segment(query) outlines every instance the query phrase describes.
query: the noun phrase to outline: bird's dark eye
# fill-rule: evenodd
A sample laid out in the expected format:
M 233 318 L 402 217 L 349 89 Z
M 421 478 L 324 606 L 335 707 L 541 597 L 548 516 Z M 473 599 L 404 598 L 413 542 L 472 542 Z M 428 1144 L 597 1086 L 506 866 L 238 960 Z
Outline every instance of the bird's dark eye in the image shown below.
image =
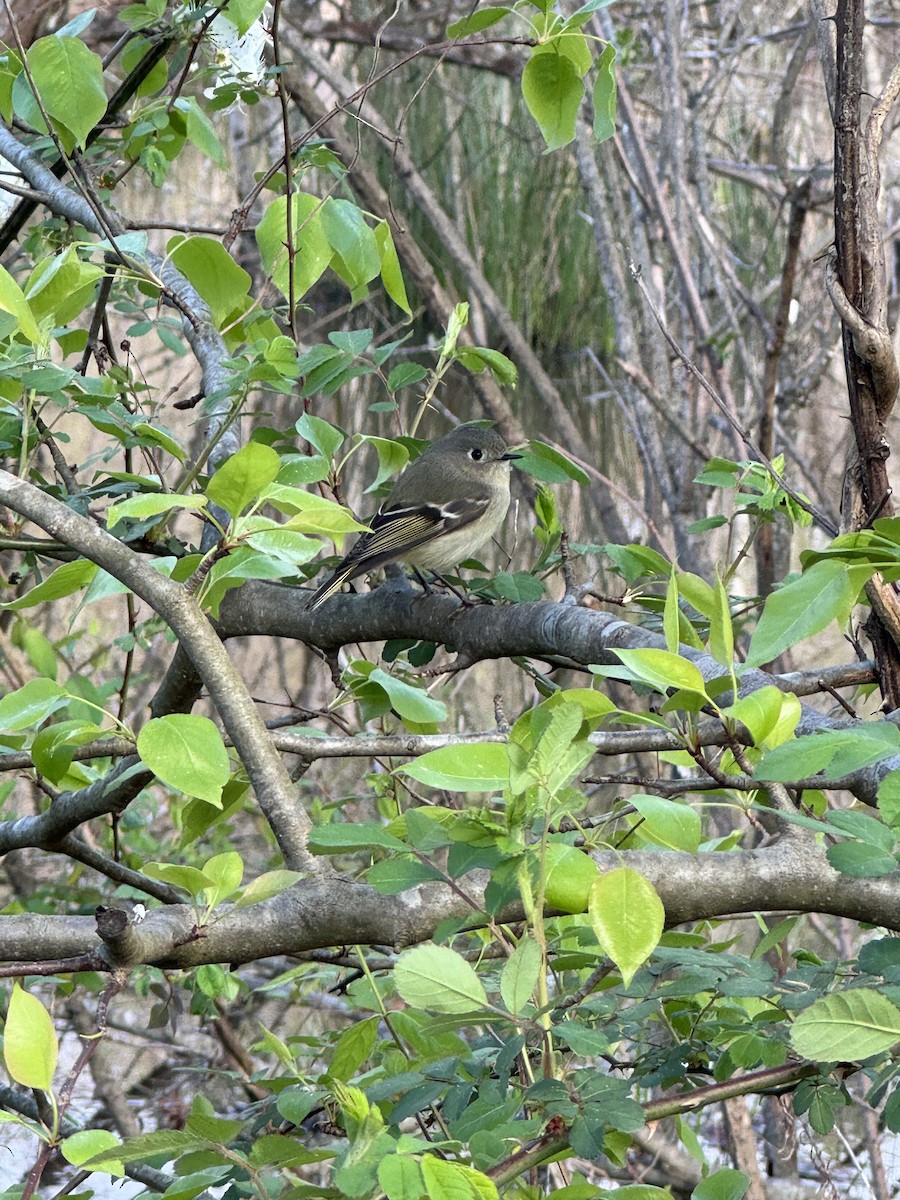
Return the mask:
M 475 448 L 470 451 L 470 457 L 476 461 L 480 461 L 483 457 L 483 452 L 481 449 Z

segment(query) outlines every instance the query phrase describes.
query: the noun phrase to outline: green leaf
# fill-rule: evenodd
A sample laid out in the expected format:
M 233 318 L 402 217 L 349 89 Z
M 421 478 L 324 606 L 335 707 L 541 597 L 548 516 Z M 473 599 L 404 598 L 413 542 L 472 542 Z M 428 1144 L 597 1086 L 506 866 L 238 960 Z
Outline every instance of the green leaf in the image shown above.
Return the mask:
M 439 1158 L 432 1154 L 425 1154 L 421 1160 L 421 1168 L 427 1196 L 430 1200 L 498 1200 L 498 1190 L 492 1180 L 474 1168 L 467 1165 Z
M 895 846 L 896 837 L 893 831 L 876 817 L 857 809 L 848 810 L 830 810 L 826 816 L 830 824 L 884 852 L 892 852 Z
M 645 683 L 664 694 L 671 689 L 679 689 L 696 693 L 704 697 L 707 695 L 704 680 L 698 668 L 690 661 L 676 654 L 664 650 L 647 648 L 647 649 L 615 651 L 625 667 L 624 678 Z
M 593 89 L 593 108 L 594 112 L 593 133 L 599 143 L 614 136 L 617 104 L 616 77 L 614 69 L 616 54 L 615 46 L 609 43 L 604 47 L 597 64 L 597 72 Z
M 374 1016 L 358 1021 L 352 1025 L 341 1035 L 336 1044 L 328 1066 L 328 1077 L 347 1082 L 368 1059 L 377 1041 L 379 1017 Z
M 310 834 L 309 845 L 313 853 L 352 853 L 362 851 L 370 851 L 374 848 L 403 852 L 408 850 L 408 846 L 397 838 L 381 825 L 374 822 L 354 822 L 349 824 L 337 823 L 315 826 Z
M 666 647 L 669 652 L 677 655 L 679 645 L 681 641 L 680 635 L 680 613 L 677 574 L 673 567 L 668 583 L 663 612 L 663 629 L 666 643 Z
M 166 1160 L 173 1159 L 191 1150 L 202 1148 L 207 1145 L 207 1140 L 187 1131 L 163 1130 L 134 1137 L 108 1151 L 102 1151 L 81 1165 L 96 1171 L 103 1171 L 113 1173 L 113 1167 L 126 1163 L 136 1162 L 159 1155 Z
M 621 867 L 605 873 L 592 885 L 589 908 L 593 927 L 604 952 L 617 966 L 627 987 L 640 965 L 648 959 L 657 945 L 664 928 L 665 910 L 655 889 L 645 877 L 631 868 Z
M 367 526 L 360 523 L 342 506 L 324 497 L 297 488 L 276 483 L 272 483 L 262 490 L 259 499 L 270 504 L 280 512 L 291 514 L 287 527 L 304 532 L 331 536 L 366 530 Z
M 861 988 L 829 994 L 821 998 L 800 1013 L 791 1027 L 790 1040 L 795 1050 L 804 1057 L 824 1062 L 859 1061 L 887 1051 L 900 1040 L 900 1009 L 885 996 L 873 989 Z
M 329 462 L 334 458 L 346 438 L 344 431 L 324 420 L 309 413 L 304 413 L 295 423 L 295 428 L 298 435 L 309 443 Z
M 195 97 L 189 97 L 185 102 L 183 98 L 175 102 L 176 108 L 184 103 L 185 126 L 188 139 L 206 156 L 224 170 L 227 166 L 227 161 L 216 130 L 209 118 L 200 106 Z
M 898 868 L 897 858 L 893 855 L 864 842 L 856 841 L 850 841 L 832 844 L 825 854 L 831 866 L 842 873 L 858 878 L 876 878 L 893 874 Z
M 207 903 L 212 907 L 233 894 L 240 886 L 243 876 L 244 865 L 240 855 L 234 851 L 226 851 L 211 858 L 202 866 L 203 873 L 212 880 L 215 886 L 211 889 L 207 889 Z
M 671 849 L 694 853 L 698 850 L 702 834 L 700 816 L 694 808 L 687 804 L 651 795 L 633 795 L 628 798 L 628 803 L 633 805 L 643 819 L 639 829 L 640 834 L 655 844 Z
M 31 748 L 32 759 L 36 768 L 44 778 L 58 785 L 66 775 L 73 760 L 75 751 L 78 746 L 103 736 L 101 729 L 94 723 L 74 719 L 53 723 L 43 728 L 34 737 Z
M 526 64 L 522 78 L 522 92 L 527 106 L 539 127 L 549 150 L 557 149 L 573 141 L 577 116 L 584 94 L 584 86 L 575 63 L 564 54 L 543 52 L 532 56 Z
M 522 1012 L 531 999 L 543 968 L 543 957 L 540 946 L 530 935 L 524 935 L 504 966 L 500 976 L 500 993 L 504 1003 L 511 1013 L 518 1014 Z
M 321 552 L 321 543 L 316 540 L 294 530 L 283 528 L 256 531 L 244 539 L 246 544 L 266 555 L 278 560 L 289 566 L 299 566 L 309 561 Z
M 507 745 L 500 743 L 463 743 L 432 750 L 397 771 L 429 786 L 458 792 L 502 790 L 509 782 L 509 762 Z
M 427 1193 L 419 1160 L 409 1155 L 395 1154 L 384 1157 L 378 1167 L 377 1174 L 379 1184 L 389 1200 L 419 1200 Z
M 7 1071 L 13 1080 L 23 1086 L 49 1092 L 52 1088 L 52 1081 L 58 1058 L 58 1044 L 53 1023 L 47 1010 L 36 997 L 27 992 L 16 981 L 11 994 L 3 1033 L 3 1056 Z
M 423 883 L 444 880 L 441 872 L 411 855 L 395 855 L 375 863 L 366 873 L 366 880 L 376 891 L 384 895 L 394 895 L 418 886 Z
M 151 719 L 142 728 L 137 739 L 137 750 L 143 762 L 161 781 L 178 790 L 219 807 L 223 788 L 230 776 L 229 756 L 218 729 L 209 718 L 193 714 L 171 714 L 163 717 Z
M 836 778 L 896 754 L 900 745 L 900 733 L 894 725 L 884 722 L 874 722 L 843 730 L 824 731 L 789 741 L 765 752 L 756 772 L 757 779 L 785 782 L 824 772 L 824 778 Z
M 888 773 L 880 782 L 877 793 L 877 805 L 883 819 L 896 835 L 900 837 L 900 770 L 895 770 Z
M 858 596 L 860 584 L 854 581 L 854 575 L 843 561 L 833 559 L 817 562 L 796 579 L 773 592 L 768 597 L 758 625 L 752 636 L 746 663 L 747 667 L 757 667 L 776 658 L 791 646 L 823 630 L 835 619 L 842 624 L 847 621 Z
M 241 512 L 260 498 L 262 493 L 273 483 L 281 467 L 281 460 L 275 449 L 258 442 L 250 442 L 235 453 L 217 470 L 208 483 L 206 493 L 209 500 L 221 507 L 233 517 L 239 516 Z
M 600 877 L 600 870 L 589 854 L 577 848 L 558 842 L 550 842 L 546 848 L 544 859 L 545 880 L 544 885 L 544 896 L 547 907 L 569 913 L 581 913 L 586 911 L 593 885 Z
M 408 362 L 399 364 L 391 370 L 387 380 L 387 387 L 390 392 L 394 392 L 404 387 L 411 386 L 421 382 L 429 376 L 426 368 L 420 364 Z
M 464 346 L 457 349 L 455 358 L 472 373 L 478 374 L 488 367 L 496 382 L 501 386 L 516 387 L 518 373 L 514 363 L 505 355 L 495 350 L 483 347 Z
M 262 874 L 248 884 L 233 907 L 239 909 L 264 901 L 282 893 L 303 877 L 301 873 L 284 869 L 276 869 Z
M 110 1131 L 103 1129 L 91 1129 L 77 1132 L 63 1139 L 59 1146 L 60 1152 L 65 1160 L 75 1166 L 80 1166 L 89 1159 L 101 1153 L 111 1150 L 119 1145 L 119 1139 Z M 114 1167 L 112 1163 L 108 1169 L 110 1174 L 120 1177 L 124 1175 L 124 1164 L 118 1162 Z
M 377 437 L 368 436 L 361 439 L 374 447 L 378 456 L 379 468 L 375 479 L 365 490 L 366 495 L 376 490 L 387 480 L 402 471 L 409 461 L 409 451 L 402 443 Z
M 216 886 L 214 881 L 202 871 L 192 866 L 157 862 L 148 862 L 143 865 L 143 872 L 148 878 L 158 880 L 185 891 L 195 900 Z
M 368 674 L 368 682 L 378 684 L 388 696 L 392 708 L 401 718 L 415 723 L 424 724 L 441 722 L 447 719 L 447 708 L 443 703 L 430 697 L 422 688 L 411 685 L 389 674 L 381 668 L 377 668 Z
M 97 264 L 82 261 L 75 247 L 70 245 L 63 252 L 47 257 L 37 264 L 28 279 L 25 290 L 28 302 L 37 321 L 50 317 L 53 325 L 62 326 L 74 320 L 93 297 L 97 282 L 104 274 L 103 268 Z
M 399 260 L 388 221 L 381 220 L 373 230 L 380 261 L 380 271 L 382 283 L 388 296 L 408 316 L 412 315 Z
M 0 730 L 7 732 L 14 732 L 38 725 L 55 711 L 66 704 L 69 698 L 64 689 L 53 680 L 45 678 L 35 678 L 26 683 L 23 687 L 8 693 L 0 700 Z
M 487 1005 L 487 998 L 484 988 L 471 965 L 449 947 L 428 944 L 415 947 L 402 953 L 398 959 L 394 971 L 394 983 L 401 998 L 412 1007 L 450 1014 L 471 1012 Z
M 799 721 L 801 710 L 799 702 L 795 696 L 785 693 L 772 685 L 756 690 L 737 700 L 734 704 L 723 710 L 723 715 L 742 723 L 750 733 L 754 745 L 760 748 L 773 748 L 791 736 Z
M 242 304 L 248 294 L 252 281 L 250 275 L 238 265 L 220 242 L 210 237 L 200 236 L 184 237 L 180 236 L 169 241 L 168 249 L 172 262 L 194 287 L 208 307 L 215 326 L 220 329 Z
M 0 324 L 0 337 L 6 337 L 19 329 L 32 344 L 39 344 L 42 339 L 41 331 L 33 312 L 20 287 L 6 269 L 0 266 L 0 312 L 9 314 L 11 320 Z
M 750 1177 L 743 1172 L 732 1168 L 720 1168 L 701 1181 L 691 1194 L 692 1200 L 742 1200 L 750 1186 Z
M 511 9 L 504 7 L 485 7 L 449 25 L 446 32 L 449 39 L 455 39 L 480 32 L 498 22 L 510 13 Z
M 526 450 L 517 452 L 521 455 L 515 464 L 517 469 L 549 483 L 563 483 L 573 480 L 585 487 L 589 482 L 589 476 L 577 463 L 564 453 L 545 443 L 535 439 L 531 439 Z
M 261 16 L 268 0 L 230 0 L 224 14 L 230 22 L 235 25 L 241 38 Z
M 292 195 L 292 240 L 294 248 L 294 302 L 298 302 L 321 276 L 332 260 L 334 252 L 323 229 L 320 200 L 306 193 L 298 192 Z M 276 286 L 287 299 L 290 288 L 287 243 L 287 197 L 282 195 L 271 202 L 256 229 L 255 235 L 265 269 L 271 276 Z
M 103 62 L 79 38 L 52 35 L 38 39 L 27 50 L 27 60 L 34 83 L 47 113 L 51 119 L 73 135 L 77 144 L 83 149 L 88 135 L 106 111 L 107 101 L 103 81 Z
M 159 515 L 177 510 L 191 510 L 202 511 L 207 505 L 206 497 L 199 495 L 181 495 L 166 493 L 145 493 L 125 499 L 111 506 L 107 513 L 107 528 L 113 528 L 121 519 L 145 520 Z
M 340 256 L 343 276 L 352 289 L 362 286 L 376 277 L 381 272 L 381 258 L 375 236 L 357 205 L 348 200 L 329 198 L 325 201 L 321 214 L 322 228 L 331 247 Z

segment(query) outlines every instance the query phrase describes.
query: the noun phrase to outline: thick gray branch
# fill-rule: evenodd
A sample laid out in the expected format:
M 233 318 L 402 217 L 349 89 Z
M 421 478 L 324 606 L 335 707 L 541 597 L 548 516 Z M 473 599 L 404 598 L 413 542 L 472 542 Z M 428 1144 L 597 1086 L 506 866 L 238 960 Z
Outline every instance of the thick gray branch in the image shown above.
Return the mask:
M 153 909 L 142 923 L 128 928 L 130 960 L 184 969 L 213 962 L 246 963 L 270 956 L 295 955 L 313 949 L 346 944 L 405 946 L 428 939 L 442 920 L 469 917 L 478 926 L 485 880 L 480 874 L 459 880 L 469 902 L 445 885 L 429 884 L 397 896 L 383 896 L 363 883 L 334 878 L 302 881 L 276 897 L 244 909 L 225 912 L 198 930 L 196 910 L 187 905 Z M 624 864 L 639 870 L 654 885 L 665 907 L 668 926 L 737 913 L 787 911 L 827 913 L 900 931 L 900 872 L 882 879 L 860 879 L 840 874 L 828 864 L 823 850 L 809 840 L 788 837 L 766 849 L 718 853 L 652 851 L 596 852 L 592 857 L 604 872 Z M 93 918 L 23 914 L 4 917 L 0 927 L 0 959 L 27 962 L 102 952 Z M 522 920 L 525 914 L 518 903 L 502 913 L 502 920 Z

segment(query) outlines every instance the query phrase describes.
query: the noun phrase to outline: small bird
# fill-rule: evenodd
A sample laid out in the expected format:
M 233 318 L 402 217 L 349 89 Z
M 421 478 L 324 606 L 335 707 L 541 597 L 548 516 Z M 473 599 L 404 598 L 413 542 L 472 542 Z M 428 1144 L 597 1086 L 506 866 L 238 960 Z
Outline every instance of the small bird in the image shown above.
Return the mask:
M 313 611 L 357 576 L 392 561 L 403 561 L 414 567 L 440 573 L 472 555 L 495 534 L 509 509 L 511 462 L 521 456 L 510 451 L 497 431 L 464 424 L 431 445 L 404 471 L 386 500 L 370 522 L 370 530 L 359 537 L 331 577 L 312 594 L 305 607 Z

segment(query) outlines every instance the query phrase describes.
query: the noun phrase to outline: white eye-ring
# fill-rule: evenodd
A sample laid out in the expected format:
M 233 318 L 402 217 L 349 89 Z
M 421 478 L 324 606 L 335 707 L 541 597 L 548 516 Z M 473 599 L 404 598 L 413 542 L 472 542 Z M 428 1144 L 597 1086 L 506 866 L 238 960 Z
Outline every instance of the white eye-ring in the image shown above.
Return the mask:
M 471 458 L 476 461 L 480 461 L 483 457 L 483 451 L 479 448 L 472 448 L 469 452 Z

